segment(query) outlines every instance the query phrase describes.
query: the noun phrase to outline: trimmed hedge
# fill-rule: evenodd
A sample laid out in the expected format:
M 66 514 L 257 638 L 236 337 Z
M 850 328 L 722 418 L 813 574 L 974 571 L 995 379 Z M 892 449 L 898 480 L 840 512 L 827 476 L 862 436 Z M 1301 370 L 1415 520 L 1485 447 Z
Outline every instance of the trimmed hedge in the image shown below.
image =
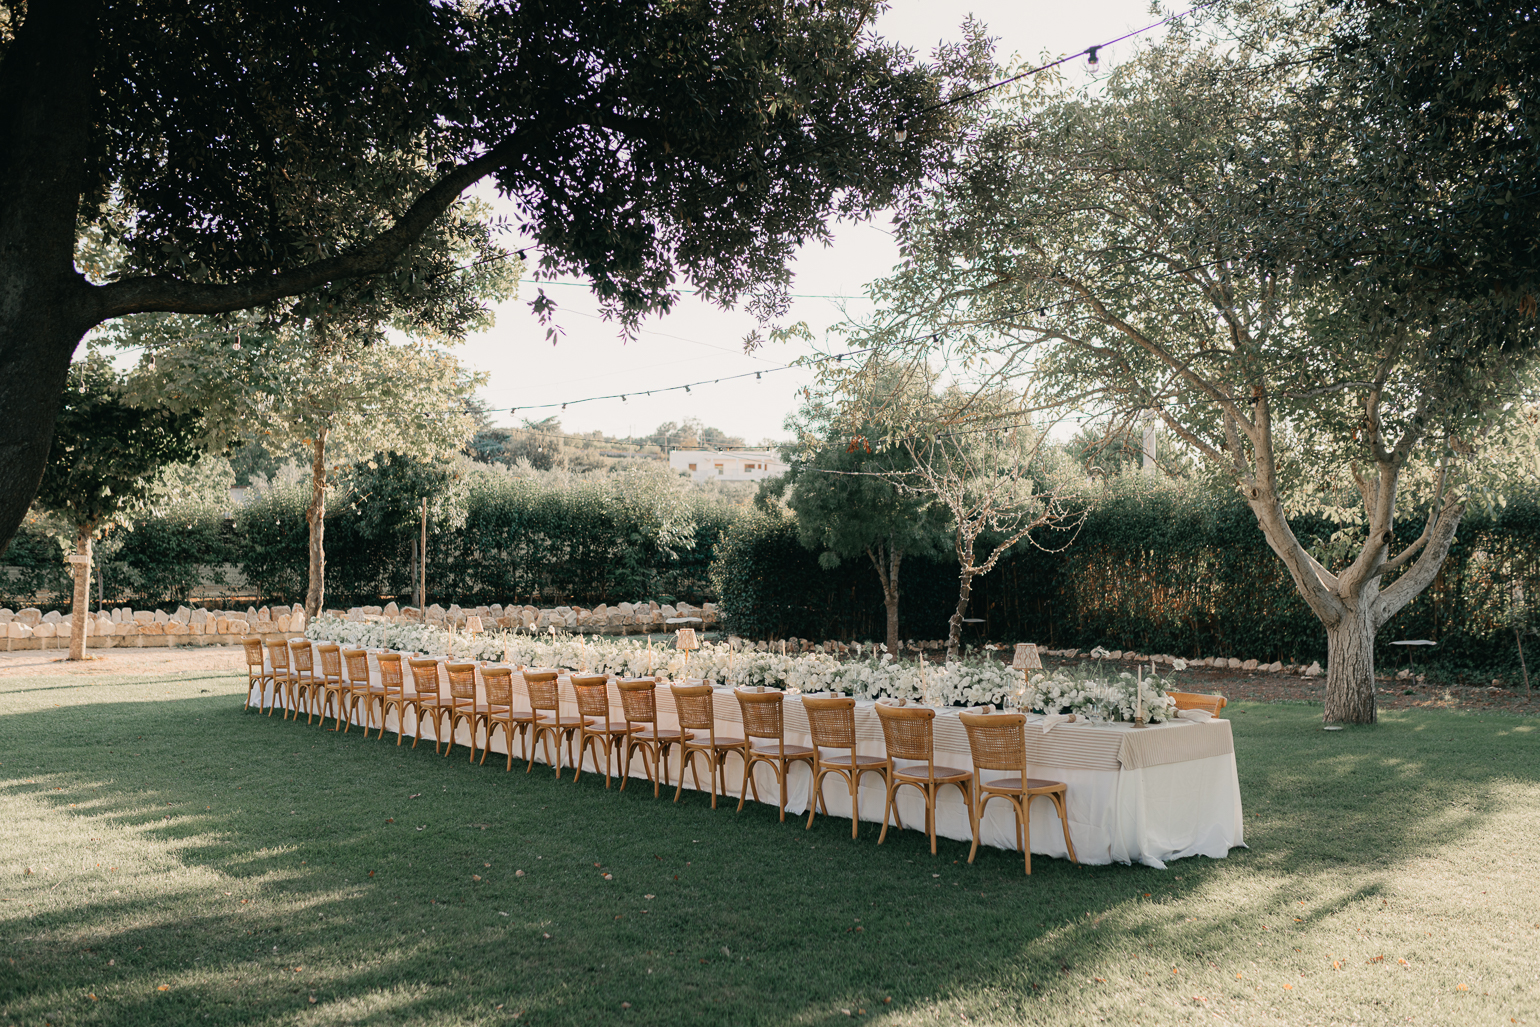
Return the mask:
M 985 622 L 964 638 L 1033 639 L 1056 648 L 1104 646 L 1188 657 L 1225 656 L 1302 664 L 1326 658 L 1325 630 L 1297 593 L 1283 565 L 1267 545 L 1252 513 L 1240 500 L 1129 482 L 1116 483 L 1092 505 L 1074 542 L 1055 553 L 1031 546 L 1009 552 L 991 574 L 975 581 L 969 615 Z M 1540 502 L 1520 496 L 1496 512 L 1468 514 L 1436 582 L 1379 632 L 1377 660 L 1382 667 L 1404 667 L 1408 656 L 1393 640 L 1423 638 L 1436 640 L 1439 648 L 1413 653 L 1419 668 L 1434 662 L 1447 670 L 1515 675 L 1520 671 L 1513 631 L 1505 622 L 1514 594 L 1535 596 L 1540 588 Z M 876 573 L 856 560 L 827 571 L 799 544 L 789 519 L 759 514 L 738 521 L 725 539 L 712 575 L 722 616 L 729 628 L 751 635 L 881 639 L 885 611 Z M 957 593 L 956 565 L 910 557 L 901 569 L 901 634 L 907 638 L 943 639 Z M 1307 548 L 1328 540 L 1335 526 L 1322 520 L 1297 519 L 1293 527 Z M 1408 519 L 1398 527 L 1398 547 L 1413 543 L 1422 524 Z M 1067 540 L 1047 538 L 1041 544 L 1057 550 Z
M 596 605 L 643 598 L 718 603 L 730 629 L 754 637 L 881 639 L 885 612 L 876 573 L 861 559 L 824 570 L 784 516 L 737 509 L 652 476 L 611 475 L 556 484 L 537 478 L 474 477 L 467 481 L 454 518 L 430 530 L 428 580 L 430 602 Z M 1229 656 L 1300 664 L 1325 659 L 1325 636 L 1241 501 L 1134 478 L 1115 481 L 1091 505 L 1078 535 L 1039 539 L 1049 550 L 1021 544 L 990 574 L 975 581 L 969 615 L 985 622 L 964 639 L 1033 639 L 1055 647 L 1105 646 L 1188 656 Z M 305 489 L 277 488 L 228 523 L 210 515 L 151 517 L 123 536 L 106 568 L 108 605 L 168 606 L 220 591 L 254 597 L 257 603 L 302 602 L 306 579 Z M 1404 666 L 1407 654 L 1388 643 L 1405 638 L 1433 638 L 1439 648 L 1412 654 L 1420 666 L 1516 676 L 1519 668 L 1509 614 L 1515 597 L 1540 595 L 1540 502 L 1521 495 L 1497 511 L 1468 514 L 1437 581 L 1379 633 L 1381 666 Z M 349 606 L 410 595 L 410 533 L 369 535 L 356 512 L 344 507 L 327 518 L 328 606 Z M 6 552 L 0 604 L 68 606 L 68 580 L 58 544 L 25 526 Z M 900 632 L 905 638 L 943 639 L 956 596 L 957 568 L 947 561 L 909 558 L 903 564 Z M 1324 543 L 1335 528 L 1329 522 L 1300 519 L 1294 527 L 1308 548 Z M 1414 541 L 1422 526 L 1410 518 L 1397 527 L 1401 547 Z

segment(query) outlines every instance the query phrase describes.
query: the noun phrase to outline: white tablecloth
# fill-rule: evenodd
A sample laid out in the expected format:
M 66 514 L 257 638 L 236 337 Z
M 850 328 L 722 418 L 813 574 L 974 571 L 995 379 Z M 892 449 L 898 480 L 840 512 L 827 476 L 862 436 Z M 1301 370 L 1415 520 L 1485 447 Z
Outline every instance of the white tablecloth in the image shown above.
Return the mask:
M 1244 846 L 1243 814 L 1229 721 L 1219 719 L 1203 724 L 1180 720 L 1142 728 L 1124 724 L 1059 724 L 1045 735 L 1039 725 L 1028 723 L 1029 776 L 1065 782 L 1071 835 L 1078 859 L 1084 863 L 1138 862 L 1161 869 L 1170 860 L 1195 855 L 1224 858 L 1231 847 Z M 934 723 L 936 765 L 969 770 L 972 765 L 965 732 L 955 710 L 941 708 Z M 1064 858 L 1067 854 L 1058 818 L 1050 801 L 1036 798 L 1031 805 L 1030 834 L 1032 853 Z M 968 812 L 956 788 L 944 787 L 937 808 L 937 835 L 971 841 Z M 991 802 L 979 829 L 982 844 L 1015 849 L 1013 818 L 1008 803 Z M 886 756 L 880 724 L 870 701 L 857 704 L 857 753 Z M 720 735 L 742 737 L 740 708 L 731 688 L 716 688 L 714 706 Z M 884 793 L 879 775 L 864 775 L 859 794 L 861 820 L 877 823 L 883 815 Z M 806 763 L 798 763 L 788 776 L 788 814 L 806 814 L 812 777 Z M 784 702 L 786 743 L 812 745 L 806 716 L 795 694 Z M 849 789 L 841 777 L 832 774 L 824 781 L 825 806 L 833 817 L 850 817 Z M 914 788 L 899 791 L 896 803 L 907 827 L 924 828 L 923 801 Z M 661 727 L 677 727 L 673 697 L 665 682 L 655 692 Z M 755 769 L 760 797 L 775 803 L 779 793 L 770 767 Z M 743 781 L 740 760 L 728 757 L 728 788 L 735 800 Z M 564 714 L 578 712 L 570 683 L 565 673 L 560 680 Z M 517 708 L 528 709 L 523 679 L 517 671 L 512 676 Z M 612 717 L 623 720 L 618 691 L 611 681 Z M 457 746 L 468 746 L 471 738 L 463 723 L 455 733 Z M 645 777 L 640 755 L 632 762 L 631 777 Z M 505 754 L 502 731 L 498 731 L 491 752 Z M 674 747 L 671 780 L 678 782 L 678 747 Z M 371 650 L 370 673 L 377 684 L 378 667 Z M 448 695 L 447 675 L 441 669 L 441 692 Z M 586 757 L 583 770 L 603 773 Z M 397 719 L 393 711 L 385 730 L 394 732 Z M 411 668 L 403 666 L 407 687 L 411 689 Z

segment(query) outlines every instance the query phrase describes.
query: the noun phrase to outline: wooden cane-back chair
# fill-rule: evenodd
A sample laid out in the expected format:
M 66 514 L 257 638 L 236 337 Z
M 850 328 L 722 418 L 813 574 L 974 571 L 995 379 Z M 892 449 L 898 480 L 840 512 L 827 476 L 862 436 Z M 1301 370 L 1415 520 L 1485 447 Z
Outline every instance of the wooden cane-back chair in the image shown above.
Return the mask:
M 656 677 L 618 680 L 617 685 L 628 730 L 620 790 L 624 790 L 628 781 L 631 757 L 636 750 L 641 750 L 647 775 L 654 785 L 654 797 L 658 798 L 660 787 L 660 772 L 665 783 L 669 783 L 668 753 L 671 747 L 694 735 L 682 729 L 659 729 L 656 699 Z
M 452 704 L 441 695 L 441 679 L 438 660 L 429 658 L 409 658 L 408 663 L 412 677 L 413 691 L 405 693 L 406 702 L 414 715 L 414 750 L 420 738 L 424 719 L 431 719 L 434 731 L 435 753 L 439 752 L 442 742 L 442 720 Z
M 559 781 L 561 766 L 561 748 L 563 740 L 567 742 L 569 762 L 573 762 L 574 739 L 585 722 L 584 718 L 561 715 L 558 683 L 559 670 L 527 671 L 523 673 L 535 718 L 531 743 L 531 753 L 526 773 L 532 771 L 535 747 L 544 740 L 547 763 L 553 767 Z M 555 739 L 555 759 L 551 755 L 550 742 Z
M 347 707 L 347 718 L 351 719 L 351 690 L 344 677 L 340 646 L 335 644 L 322 644 L 314 646 L 314 652 L 319 665 L 317 674 L 320 694 L 319 710 L 322 727 L 329 704 L 335 719 L 333 731 L 341 731 L 344 723 L 343 707 Z
M 405 686 L 404 655 L 398 652 L 379 653 L 377 660 L 380 673 L 380 686 L 382 690 L 380 702 L 381 718 L 378 737 L 382 738 L 388 722 L 389 709 L 394 708 L 397 716 L 397 745 L 402 744 L 406 715 L 409 708 L 409 701 Z
M 513 735 L 516 729 L 522 741 L 524 758 L 528 755 L 529 744 L 528 731 L 535 718 L 535 713 L 515 710 L 512 680 L 513 669 L 506 667 L 483 667 L 482 676 L 486 691 L 487 701 L 482 709 L 486 735 L 480 762 L 484 764 L 492 739 L 493 731 L 500 727 L 504 731 L 506 750 L 506 771 L 511 771 L 513 742 Z
M 1217 718 L 1227 705 L 1227 699 L 1224 695 L 1180 692 L 1172 692 L 1168 695 L 1175 701 L 1178 710 L 1198 709 L 1207 711 L 1213 716 Z
M 680 781 L 673 801 L 678 802 L 682 792 L 685 769 L 689 768 L 696 790 L 700 789 L 694 758 L 697 753 L 706 756 L 710 780 L 712 809 L 716 809 L 719 777 L 722 795 L 727 795 L 725 764 L 729 753 L 735 753 L 747 763 L 747 739 L 718 735 L 714 723 L 714 689 L 707 683 L 692 685 L 670 684 L 671 692 L 675 702 L 678 722 L 685 735 L 680 741 L 681 751 Z
M 585 753 L 591 750 L 594 756 L 596 773 L 599 762 L 599 746 L 604 749 L 605 787 L 610 788 L 612 753 L 617 767 L 632 729 L 624 719 L 612 719 L 607 675 L 573 675 L 571 679 L 580 715 L 585 722 L 580 728 L 577 755 L 573 777 L 575 784 L 580 776 Z
M 932 855 L 936 853 L 936 802 L 940 787 L 951 784 L 960 791 L 972 819 L 971 771 L 939 766 L 934 761 L 933 722 L 937 712 L 927 707 L 892 707 L 878 702 L 875 708 L 883 730 L 887 756 L 891 762 L 885 803 L 883 827 L 878 839 L 879 845 L 885 840 L 889 812 L 898 813 L 895 799 L 898 789 L 906 785 L 916 788 L 925 797 L 926 827 Z M 900 765 L 900 759 L 912 764 L 923 763 L 925 767 Z M 904 828 L 900 819 L 897 826 Z
M 756 801 L 761 801 L 753 775 L 754 767 L 760 763 L 768 764 L 775 772 L 779 787 L 779 804 L 780 820 L 784 822 L 787 802 L 787 776 L 792 763 L 805 762 L 811 768 L 815 762 L 815 750 L 811 747 L 784 743 L 783 693 L 778 691 L 752 692 L 736 689 L 735 695 L 740 705 L 747 742 L 745 768 L 745 787 L 740 789 L 739 811 L 743 808 L 747 790 L 753 790 Z
M 298 711 L 294 694 L 294 682 L 290 659 L 290 650 L 287 642 L 283 640 L 264 642 L 271 674 L 274 682 L 274 703 L 268 710 L 269 717 L 277 705 L 277 697 L 280 689 L 284 695 L 283 719 L 288 719 L 292 708 L 296 719 Z
M 806 828 L 811 829 L 817 808 L 821 805 L 828 816 L 822 792 L 823 778 L 830 773 L 838 774 L 846 780 L 850 792 L 852 815 L 852 839 L 858 837 L 859 805 L 858 791 L 861 776 L 866 773 L 877 773 L 887 785 L 890 761 L 884 757 L 858 755 L 855 751 L 855 699 L 850 697 L 820 697 L 804 696 L 802 702 L 808 718 L 814 751 L 812 788 L 809 803 L 809 815 Z M 824 755 L 824 749 L 845 750 L 844 754 Z
M 263 710 L 263 698 L 271 688 L 272 697 L 267 708 L 271 710 L 271 705 L 276 704 L 278 685 L 267 664 L 262 638 L 256 636 L 248 636 L 241 639 L 248 671 L 248 692 L 243 712 L 250 708 L 253 691 L 255 691 L 259 713 Z
M 470 736 L 470 761 L 475 763 L 477 729 L 483 720 L 482 712 L 478 709 L 477 694 L 476 665 L 472 662 L 446 663 L 444 667 L 449 683 L 449 698 L 443 712 L 448 721 L 444 756 L 448 756 L 454 743 L 457 724 L 463 722 L 467 725 Z
M 359 649 L 342 650 L 341 656 L 345 669 L 349 695 L 350 714 L 343 727 L 344 734 L 348 732 L 360 702 L 364 704 L 365 714 L 362 722 L 366 739 L 369 730 L 373 725 L 373 710 L 380 703 L 385 693 L 384 685 L 373 685 L 369 672 L 367 651 Z
M 1031 800 L 1036 796 L 1048 796 L 1060 818 L 1069 859 L 1078 863 L 1068 829 L 1066 801 L 1067 785 L 1063 782 L 1028 778 L 1025 745 L 1025 715 L 1017 713 L 976 714 L 962 713 L 960 719 L 966 731 L 972 756 L 975 800 L 970 810 L 972 841 L 968 862 L 973 862 L 980 844 L 980 824 L 988 802 L 997 798 L 1005 799 L 1012 805 L 1016 823 L 1017 844 L 1024 854 L 1026 874 L 1031 875 L 1031 862 L 1029 817 Z M 983 776 L 985 770 L 1011 775 L 986 781 Z
M 299 639 L 289 643 L 291 654 L 291 676 L 296 702 L 303 697 L 308 725 L 317 711 L 318 700 L 322 682 L 317 672 L 313 645 L 309 640 Z M 297 721 L 298 705 L 295 706 L 295 718 Z

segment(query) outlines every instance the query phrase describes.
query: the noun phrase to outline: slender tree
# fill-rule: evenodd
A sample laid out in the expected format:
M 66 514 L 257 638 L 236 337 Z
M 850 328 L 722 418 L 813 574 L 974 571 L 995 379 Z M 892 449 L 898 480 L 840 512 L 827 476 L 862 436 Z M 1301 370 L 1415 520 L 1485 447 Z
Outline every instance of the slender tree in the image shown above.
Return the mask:
M 84 659 L 89 617 L 89 593 L 94 539 L 100 530 L 127 515 L 149 496 L 160 468 L 189 459 L 197 454 L 202 430 L 196 413 L 142 408 L 123 399 L 123 379 L 100 352 L 94 350 L 71 368 L 51 447 L 51 457 L 40 484 L 37 502 L 68 521 L 74 530 L 72 621 L 69 660 Z

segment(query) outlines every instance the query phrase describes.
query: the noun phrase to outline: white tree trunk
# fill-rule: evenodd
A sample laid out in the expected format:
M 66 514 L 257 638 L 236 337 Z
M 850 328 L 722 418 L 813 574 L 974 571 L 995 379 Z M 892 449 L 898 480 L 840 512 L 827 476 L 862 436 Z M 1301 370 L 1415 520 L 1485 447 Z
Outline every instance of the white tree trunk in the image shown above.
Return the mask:
M 76 555 L 86 558 L 83 562 L 72 562 L 73 584 L 70 643 L 68 659 L 74 661 L 85 660 L 86 634 L 90 627 L 89 604 L 93 525 L 79 526 L 76 547 Z
M 312 496 L 306 515 L 309 531 L 309 575 L 305 609 L 307 623 L 314 620 L 319 614 L 324 602 L 324 579 L 325 559 L 324 540 L 327 474 L 325 462 L 326 428 L 321 428 L 313 439 Z

